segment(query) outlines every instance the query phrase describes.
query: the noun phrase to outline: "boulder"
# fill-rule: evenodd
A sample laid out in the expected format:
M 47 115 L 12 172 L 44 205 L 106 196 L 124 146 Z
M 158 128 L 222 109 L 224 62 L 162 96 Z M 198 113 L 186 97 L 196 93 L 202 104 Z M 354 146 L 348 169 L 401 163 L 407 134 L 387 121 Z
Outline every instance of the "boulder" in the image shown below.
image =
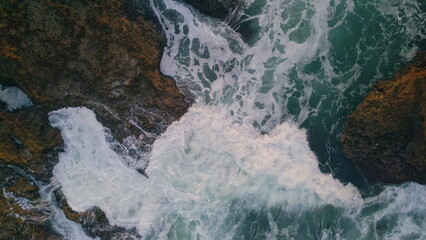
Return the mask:
M 107 1 L 47 1 L 21 0 L 5 3 L 1 12 L 3 20 L 0 30 L 1 42 L 0 57 L 3 62 L 0 67 L 2 78 L 13 82 L 25 92 L 36 105 L 44 105 L 48 110 L 69 106 L 85 106 L 94 110 L 105 125 L 111 129 L 114 136 L 120 140 L 127 135 L 144 135 L 140 128 L 148 132 L 163 132 L 168 124 L 176 119 L 184 113 L 188 105 L 172 79 L 162 76 L 158 68 L 162 52 L 162 44 L 165 40 L 152 23 L 141 16 L 128 19 L 122 1 L 111 0 Z
M 0 222 L 1 230 L 0 239 L 60 239 L 59 235 L 52 230 L 48 220 L 49 210 L 38 212 L 28 211 L 6 193 L 12 193 L 35 203 L 43 201 L 37 194 L 29 195 L 22 191 L 31 185 L 31 181 L 22 180 L 20 174 L 9 169 L 8 165 L 18 166 L 37 180 L 49 183 L 53 167 L 57 161 L 57 152 L 61 151 L 62 141 L 58 129 L 52 128 L 47 118 L 48 112 L 65 107 L 84 106 L 94 110 L 100 122 L 111 130 L 112 136 L 120 142 L 127 136 L 132 136 L 143 141 L 139 147 L 148 148 L 159 134 L 165 131 L 167 126 L 185 113 L 189 104 L 176 86 L 174 81 L 160 73 L 159 66 L 165 39 L 152 20 L 136 11 L 128 9 L 129 1 L 111 0 L 97 1 L 75 0 L 8 0 L 0 2 L 0 84 L 4 86 L 16 86 L 25 92 L 32 101 L 33 106 L 11 112 L 0 102 L 0 187 Z M 136 231 L 110 226 L 100 209 L 95 208 L 84 213 L 73 212 L 68 206 L 64 197 L 57 192 L 58 203 L 68 218 L 81 224 L 89 236 L 101 236 L 105 239 L 122 236 L 137 236 Z M 36 186 L 30 193 L 38 192 Z M 17 186 L 9 189 L 9 185 Z
M 419 52 L 409 65 L 397 73 L 394 79 L 379 81 L 368 94 L 364 100 L 347 119 L 340 139 L 343 147 L 344 154 L 355 162 L 359 167 L 370 179 L 390 183 L 399 183 L 407 181 L 414 181 L 424 184 L 426 183 L 426 52 Z

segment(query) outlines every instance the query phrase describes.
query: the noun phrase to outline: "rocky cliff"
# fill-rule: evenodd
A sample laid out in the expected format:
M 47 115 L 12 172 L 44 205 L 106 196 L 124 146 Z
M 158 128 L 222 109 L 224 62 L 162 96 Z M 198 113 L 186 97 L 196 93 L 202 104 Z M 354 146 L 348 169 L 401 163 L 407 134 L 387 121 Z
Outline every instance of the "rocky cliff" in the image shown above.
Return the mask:
M 409 65 L 396 74 L 395 79 L 378 82 L 364 100 L 348 118 L 341 138 L 344 154 L 355 162 L 371 179 L 391 183 L 400 183 L 406 181 L 415 181 L 425 184 L 426 180 L 426 52 L 419 52 Z
M 152 21 L 128 8 L 129 1 L 108 0 L 102 1 L 68 0 L 8 0 L 0 2 L 0 84 L 8 86 L 16 86 L 23 90 L 35 105 L 11 113 L 0 102 L 0 194 L 0 239 L 58 239 L 60 236 L 52 230 L 49 221 L 49 211 L 43 212 L 43 202 L 38 194 L 38 187 L 31 181 L 7 166 L 16 166 L 35 177 L 37 181 L 49 183 L 62 141 L 58 131 L 50 126 L 46 116 L 48 112 L 59 108 L 73 106 L 85 106 L 94 110 L 102 124 L 111 129 L 112 135 L 119 141 L 128 136 L 134 136 L 142 141 L 140 148 L 148 148 L 158 134 L 164 131 L 169 124 L 180 117 L 188 109 L 188 104 L 171 79 L 162 75 L 159 71 L 159 64 L 162 52 L 163 37 Z M 72 212 L 61 194 L 57 191 L 59 205 L 63 207 L 68 218 L 81 223 L 89 235 L 97 235 L 106 240 L 121 231 L 136 236 L 136 232 L 110 226 L 102 212 L 97 208 L 83 214 Z M 20 204 L 19 199 L 27 199 L 34 208 L 26 208 Z

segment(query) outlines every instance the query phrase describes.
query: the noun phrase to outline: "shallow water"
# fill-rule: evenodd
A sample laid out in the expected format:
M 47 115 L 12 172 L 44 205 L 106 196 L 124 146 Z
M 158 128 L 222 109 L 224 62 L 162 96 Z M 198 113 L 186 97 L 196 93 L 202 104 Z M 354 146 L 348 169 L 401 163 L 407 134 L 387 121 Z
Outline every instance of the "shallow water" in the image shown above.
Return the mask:
M 195 103 L 180 121 L 173 123 L 153 145 L 147 170 L 149 180 L 129 167 L 137 160 L 123 153 L 119 154 L 110 149 L 116 144 L 97 120 L 92 111 L 84 108 L 61 109 L 50 114 L 51 125 L 60 128 L 66 147 L 54 172 L 73 210 L 82 211 L 96 205 L 103 210 L 112 224 L 137 229 L 145 239 L 426 239 L 426 187 L 413 183 L 392 186 L 370 185 L 348 159 L 342 156 L 338 142 L 345 116 L 352 111 L 376 80 L 390 77 L 402 64 L 411 59 L 418 48 L 423 46 L 426 38 L 425 19 L 425 5 L 413 0 L 347 1 L 324 0 L 306 1 L 255 0 L 247 2 L 246 16 L 231 28 L 219 21 L 202 15 L 183 3 L 170 0 L 151 0 L 151 5 L 162 25 L 168 41 L 161 63 L 162 72 L 173 77 L 182 91 L 195 99 Z

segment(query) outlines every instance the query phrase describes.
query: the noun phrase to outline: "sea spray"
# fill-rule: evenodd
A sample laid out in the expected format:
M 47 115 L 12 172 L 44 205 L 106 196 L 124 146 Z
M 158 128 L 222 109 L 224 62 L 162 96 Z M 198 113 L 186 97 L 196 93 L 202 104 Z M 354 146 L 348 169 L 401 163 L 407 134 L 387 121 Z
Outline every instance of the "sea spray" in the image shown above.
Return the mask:
M 305 132 L 291 123 L 283 123 L 268 135 L 261 135 L 251 126 L 235 124 L 222 110 L 196 104 L 179 121 L 172 124 L 164 135 L 155 142 L 150 163 L 147 172 L 149 179 L 128 168 L 116 153 L 109 148 L 104 128 L 97 121 L 92 111 L 85 108 L 74 108 L 62 109 L 51 113 L 50 120 L 54 126 L 60 128 L 66 144 L 66 151 L 60 154 L 60 161 L 53 171 L 62 185 L 64 193 L 73 209 L 82 211 L 94 206 L 100 207 L 106 214 L 110 223 L 129 228 L 135 226 L 146 239 L 226 239 L 247 235 L 251 226 L 257 226 L 261 231 L 255 235 L 266 236 L 275 224 L 280 230 L 275 236 L 303 237 L 321 230 L 321 236 L 339 236 L 345 239 L 387 236 L 391 239 L 406 236 L 421 236 L 424 232 L 422 219 L 426 210 L 421 201 L 426 197 L 425 186 L 411 184 L 386 189 L 380 195 L 363 200 L 354 186 L 345 186 L 330 176 L 320 173 L 314 154 L 309 149 Z M 396 223 L 388 225 L 391 218 Z M 329 222 L 324 225 L 316 221 Z M 341 232 L 333 232 L 336 227 Z M 398 230 L 403 225 L 404 229 Z
M 226 112 L 201 105 L 196 105 L 179 121 L 172 124 L 164 135 L 155 142 L 150 163 L 147 172 L 149 180 L 123 164 L 119 155 L 110 149 L 105 134 L 105 130 L 97 120 L 93 112 L 85 108 L 68 108 L 52 112 L 49 117 L 52 126 L 60 128 L 66 146 L 65 151 L 59 155 L 60 161 L 55 167 L 53 172 L 62 185 L 64 193 L 71 207 L 79 212 L 96 205 L 104 211 L 111 223 L 126 227 L 137 226 L 142 233 L 161 233 L 172 216 L 197 222 L 200 234 L 208 238 L 214 238 L 221 233 L 221 225 L 227 218 L 233 204 L 241 203 L 244 211 L 267 209 L 278 207 L 290 211 L 300 211 L 322 205 L 329 204 L 339 207 L 347 205 L 355 207 L 363 203 L 357 190 L 352 185 L 345 186 L 330 176 L 321 173 L 318 168 L 316 158 L 309 148 L 305 132 L 292 123 L 284 123 L 268 135 L 261 135 L 251 126 L 242 126 L 234 123 L 226 116 Z
M 260 34 L 249 43 L 236 32 L 220 21 L 201 15 L 181 2 L 169 0 L 151 0 L 151 6 L 159 18 L 168 41 L 161 63 L 162 72 L 173 77 L 182 91 L 196 99 L 196 103 L 180 121 L 173 123 L 153 145 L 150 162 L 146 171 L 148 179 L 127 166 L 125 157 L 111 150 L 110 137 L 91 111 L 84 108 L 60 109 L 49 114 L 52 125 L 61 129 L 66 149 L 54 171 L 72 208 L 81 211 L 96 205 L 103 210 L 111 223 L 130 228 L 135 226 L 145 239 L 422 239 L 425 235 L 426 207 L 423 203 L 426 195 L 425 187 L 414 183 L 384 188 L 381 193 L 364 192 L 362 199 L 356 188 L 350 184 L 344 184 L 330 175 L 321 173 L 317 159 L 308 145 L 306 131 L 299 126 L 309 127 L 310 145 L 317 149 L 322 164 L 330 166 L 330 170 L 343 172 L 339 177 L 351 176 L 357 169 L 345 166 L 345 159 L 338 155 L 337 141 L 345 114 L 354 107 L 377 79 L 389 76 L 405 61 L 413 56 L 419 42 L 425 39 L 424 14 L 416 1 L 339 1 L 327 0 L 305 1 L 264 1 L 263 5 L 256 1 L 249 1 L 257 7 L 250 28 Z M 357 181 L 357 176 L 343 182 Z
M 250 17 L 258 22 L 249 26 L 260 31 L 259 40 L 251 46 L 244 42 L 240 35 L 220 21 L 203 16 L 181 2 L 170 0 L 151 0 L 151 5 L 160 19 L 168 41 L 161 63 L 161 71 L 165 74 L 173 77 L 183 91 L 187 91 L 209 104 L 218 104 L 227 106 L 228 112 L 241 121 L 255 126 L 264 131 L 269 131 L 286 119 L 294 119 L 300 124 L 320 118 L 339 120 L 325 122 L 326 131 L 333 131 L 341 121 L 342 112 L 347 108 L 355 107 L 354 101 L 348 101 L 348 95 L 353 99 L 361 98 L 376 79 L 389 76 L 403 59 L 400 55 L 409 59 L 414 55 L 415 43 L 426 38 L 426 30 L 420 27 L 424 22 L 425 13 L 421 12 L 419 5 L 416 1 L 404 1 L 401 6 L 395 8 L 395 1 L 364 2 L 319 0 L 313 1 L 268 1 L 263 5 L 256 6 L 258 14 Z M 394 7 L 384 12 L 380 12 L 385 3 Z M 411 18 L 398 19 L 403 15 L 411 16 Z M 400 34 L 409 31 L 408 35 Z

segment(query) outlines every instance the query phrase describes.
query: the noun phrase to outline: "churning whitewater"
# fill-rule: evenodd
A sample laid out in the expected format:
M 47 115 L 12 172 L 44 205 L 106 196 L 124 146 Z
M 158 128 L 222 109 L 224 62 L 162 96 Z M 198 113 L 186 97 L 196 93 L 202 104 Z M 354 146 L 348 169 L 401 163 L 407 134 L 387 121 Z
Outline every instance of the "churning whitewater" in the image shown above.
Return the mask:
M 353 175 L 357 170 L 339 155 L 338 140 L 345 114 L 356 105 L 376 80 L 389 76 L 414 54 L 420 43 L 426 39 L 424 6 L 414 0 L 378 0 L 374 1 L 330 0 L 249 0 L 239 22 L 229 25 L 203 15 L 180 1 L 166 0 L 152 0 L 148 3 L 159 19 L 168 41 L 161 63 L 161 72 L 174 78 L 182 91 L 196 101 L 185 115 L 156 140 L 149 155 L 149 163 L 142 163 L 121 151 L 117 153 L 112 150 L 118 143 L 112 140 L 108 130 L 101 125 L 92 111 L 81 107 L 60 109 L 49 114 L 51 125 L 60 129 L 66 147 L 54 169 L 54 175 L 60 184 L 70 206 L 77 211 L 84 211 L 96 205 L 104 211 L 110 223 L 128 228 L 135 227 L 144 239 L 424 239 L 426 235 L 426 187 L 413 183 L 387 187 L 371 188 L 364 186 L 362 194 L 351 182 L 360 182 L 359 177 L 336 179 L 338 175 Z M 128 166 L 149 164 L 146 170 L 149 179 Z M 308 135 L 315 135 L 317 140 L 308 141 Z M 318 158 L 309 147 L 314 145 Z
M 316 158 L 309 148 L 304 131 L 289 123 L 284 123 L 275 129 L 268 135 L 261 135 L 252 127 L 233 124 L 226 116 L 225 112 L 204 106 L 194 106 L 180 121 L 172 124 L 164 135 L 155 142 L 151 156 L 151 161 L 147 170 L 148 179 L 126 166 L 115 152 L 111 150 L 102 125 L 97 121 L 93 112 L 85 108 L 70 108 L 53 112 L 50 117 L 53 126 L 60 128 L 66 145 L 66 152 L 60 155 L 61 160 L 54 170 L 55 175 L 63 187 L 63 191 L 73 209 L 83 211 L 93 206 L 97 206 L 104 210 L 112 224 L 128 227 L 136 226 L 145 237 L 152 234 L 161 239 L 180 220 L 182 229 L 176 231 L 183 231 L 193 225 L 194 233 L 188 232 L 204 239 L 227 238 L 226 223 L 232 211 L 250 212 L 264 209 L 279 208 L 294 213 L 326 204 L 341 207 L 357 208 L 362 201 L 357 190 L 352 185 L 345 186 L 328 175 L 322 174 L 318 168 Z M 238 221 L 232 224 L 238 227 Z

